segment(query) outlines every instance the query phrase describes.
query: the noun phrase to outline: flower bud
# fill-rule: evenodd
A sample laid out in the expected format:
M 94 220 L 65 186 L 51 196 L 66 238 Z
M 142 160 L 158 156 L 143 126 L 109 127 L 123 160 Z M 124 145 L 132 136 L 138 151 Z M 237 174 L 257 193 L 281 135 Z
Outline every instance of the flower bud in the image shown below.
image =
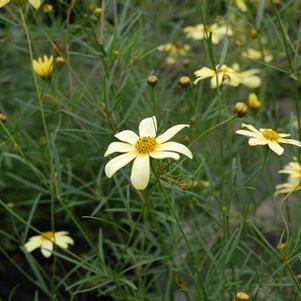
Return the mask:
M 97 15 L 101 15 L 103 12 L 103 8 L 98 7 L 94 9 L 94 14 Z
M 187 76 L 183 76 L 179 78 L 178 83 L 182 88 L 188 88 L 186 87 L 190 86 L 191 82 L 191 79 Z
M 236 103 L 235 103 L 233 108 L 233 112 L 236 116 L 240 118 L 246 115 L 247 113 L 248 108 L 246 104 L 242 102 L 238 102 Z
M 7 118 L 7 116 L 5 114 L 1 113 L 0 114 L 0 122 L 2 122 L 2 123 L 6 122 Z
M 147 79 L 147 83 L 151 86 L 153 87 L 156 86 L 159 81 L 158 77 L 151 75 L 153 76 L 149 76 Z
M 250 300 L 250 296 L 244 292 L 238 292 L 236 295 L 236 297 L 237 301 L 248 301 Z
M 249 32 L 249 36 L 253 39 L 255 39 L 256 38 L 258 34 L 256 30 L 255 29 L 251 29 Z
M 53 6 L 50 4 L 44 4 L 42 8 L 42 9 L 45 14 L 49 14 L 53 12 Z
M 59 56 L 58 55 L 55 59 L 55 62 L 59 65 L 64 65 L 66 62 L 67 61 L 63 58 L 65 57 Z
M 261 105 L 262 105 L 257 96 L 255 93 L 250 93 L 248 97 L 248 105 L 252 110 L 256 111 L 260 109 Z

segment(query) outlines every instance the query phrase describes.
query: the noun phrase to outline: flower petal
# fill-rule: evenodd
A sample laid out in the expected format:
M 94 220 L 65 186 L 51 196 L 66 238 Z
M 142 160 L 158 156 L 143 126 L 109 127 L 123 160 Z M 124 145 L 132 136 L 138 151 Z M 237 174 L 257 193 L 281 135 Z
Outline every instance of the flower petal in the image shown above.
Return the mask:
M 163 159 L 170 158 L 176 160 L 178 160 L 180 157 L 180 155 L 176 153 L 172 152 L 164 151 L 159 151 L 152 153 L 150 156 L 155 159 Z
M 265 139 L 261 138 L 250 138 L 248 142 L 250 146 L 263 145 L 267 145 L 268 143 L 269 142 Z
M 43 240 L 41 247 L 41 252 L 43 256 L 47 258 L 51 256 L 52 255 L 53 247 L 53 242 L 49 240 Z
M 280 143 L 291 144 L 296 146 L 301 147 L 301 142 L 297 140 L 291 139 L 282 139 L 282 138 L 278 140 Z
M 0 0 L 0 7 L 2 7 L 9 3 L 11 1 L 9 0 Z
M 71 237 L 67 236 L 59 236 L 57 237 L 56 235 L 55 240 L 55 244 L 64 249 L 67 249 L 69 244 L 73 245 L 74 244 L 74 240 Z
M 175 135 L 181 130 L 186 127 L 190 127 L 189 126 L 188 124 L 180 124 L 172 127 L 167 130 L 162 134 L 157 137 L 156 140 L 159 144 L 163 143 L 167 141 L 173 137 Z
M 283 154 L 284 150 L 284 148 L 279 145 L 280 144 L 274 141 L 272 141 L 268 143 L 269 148 L 273 151 L 278 155 L 279 155 L 279 156 Z
M 130 144 L 135 144 L 139 138 L 139 136 L 134 132 L 129 130 L 125 130 L 116 134 L 115 135 L 116 138 L 122 141 L 126 142 Z
M 193 156 L 190 150 L 184 145 L 180 143 L 174 142 L 165 142 L 167 143 L 160 144 L 157 148 L 158 151 L 172 151 L 180 153 L 186 156 L 191 159 L 193 158 Z
M 35 236 L 30 238 L 28 242 L 24 245 L 24 248 L 28 251 L 26 252 L 31 252 L 37 248 L 41 246 L 41 239 L 42 239 L 40 235 L 39 236 Z
M 110 178 L 121 168 L 132 161 L 136 156 L 136 154 L 132 152 L 130 153 L 126 153 L 118 156 L 113 159 L 112 159 L 106 164 L 105 169 L 106 176 Z
M 261 132 L 253 126 L 254 125 L 242 123 L 241 126 L 241 128 L 246 128 L 251 131 L 257 133 L 261 134 Z
M 238 130 L 234 133 L 246 136 L 255 138 L 259 138 L 263 136 L 262 135 L 246 130 Z
M 140 123 L 139 126 L 139 136 L 142 137 L 156 137 L 157 127 L 157 123 L 156 118 L 155 116 L 151 116 L 153 117 L 143 119 Z
M 36 9 L 38 9 L 41 5 L 41 1 L 39 0 L 29 0 L 29 3 Z
M 106 157 L 111 154 L 116 152 L 123 153 L 127 152 L 131 152 L 135 150 L 134 146 L 131 144 L 120 142 L 114 142 L 109 145 L 105 154 L 103 155 Z
M 148 155 L 140 155 L 138 156 L 137 156 L 133 163 L 131 174 L 131 181 L 136 190 L 144 190 L 147 186 L 149 182 L 150 176 L 150 159 Z

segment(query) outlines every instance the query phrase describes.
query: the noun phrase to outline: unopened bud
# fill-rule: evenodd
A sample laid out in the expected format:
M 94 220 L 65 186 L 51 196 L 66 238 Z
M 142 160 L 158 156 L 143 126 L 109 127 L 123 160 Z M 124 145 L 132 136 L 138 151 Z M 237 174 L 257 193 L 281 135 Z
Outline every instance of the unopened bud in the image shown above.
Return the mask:
M 42 8 L 42 9 L 45 14 L 49 14 L 53 12 L 53 6 L 50 4 L 44 4 Z
M 2 123 L 6 122 L 7 118 L 7 116 L 5 114 L 1 113 L 0 114 L 0 122 L 2 122 Z
M 179 78 L 178 84 L 183 88 L 188 88 L 186 87 L 190 86 L 191 83 L 191 79 L 187 76 L 183 76 Z
M 233 108 L 233 112 L 236 116 L 240 118 L 246 115 L 247 113 L 248 108 L 246 104 L 242 102 L 239 102 L 235 103 L 235 104 Z
M 94 9 L 94 14 L 97 15 L 101 15 L 103 12 L 103 8 L 98 7 Z
M 256 111 L 260 109 L 261 105 L 262 105 L 260 101 L 255 93 L 250 93 L 248 97 L 248 105 L 252 110 Z
M 60 56 L 57 56 L 55 59 L 56 63 L 60 65 L 62 65 L 66 63 L 66 59 L 65 61 L 64 57 Z
M 251 29 L 249 33 L 249 34 L 252 39 L 255 39 L 256 38 L 258 34 L 256 30 L 255 29 Z
M 156 86 L 159 81 L 158 77 L 154 76 L 149 76 L 147 79 L 147 83 L 151 86 L 153 87 Z
M 249 301 L 250 299 L 250 297 L 247 293 L 243 292 L 238 292 L 236 295 L 236 297 L 237 301 Z

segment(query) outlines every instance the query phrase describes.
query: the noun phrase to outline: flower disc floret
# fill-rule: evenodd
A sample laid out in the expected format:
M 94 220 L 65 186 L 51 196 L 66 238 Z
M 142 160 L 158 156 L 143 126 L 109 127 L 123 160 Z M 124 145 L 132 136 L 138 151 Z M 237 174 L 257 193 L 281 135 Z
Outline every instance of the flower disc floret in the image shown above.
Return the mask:
M 273 141 L 278 141 L 280 137 L 280 135 L 275 131 L 271 129 L 265 129 L 261 130 L 262 135 L 267 139 Z
M 135 147 L 136 151 L 140 154 L 149 154 L 156 150 L 157 143 L 155 139 L 151 137 L 141 137 L 143 138 L 138 138 L 140 139 L 136 142 Z

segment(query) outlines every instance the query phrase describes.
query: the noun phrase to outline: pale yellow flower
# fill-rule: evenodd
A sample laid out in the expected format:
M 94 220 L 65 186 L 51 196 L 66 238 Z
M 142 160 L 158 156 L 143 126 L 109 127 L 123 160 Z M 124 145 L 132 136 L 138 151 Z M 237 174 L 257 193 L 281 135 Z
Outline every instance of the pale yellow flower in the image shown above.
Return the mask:
M 47 78 L 51 76 L 53 68 L 53 56 L 50 56 L 49 58 L 45 55 L 44 54 L 43 58 L 38 58 L 37 60 L 33 60 L 32 63 L 33 69 L 36 74 L 42 78 Z
M 21 4 L 25 1 L 19 0 L 0 0 L 0 8 L 10 3 L 15 4 Z M 28 0 L 28 3 L 32 5 L 35 9 L 38 9 L 41 5 L 41 1 L 39 0 Z
M 215 23 L 211 25 L 198 24 L 200 25 L 192 26 L 188 26 L 183 29 L 183 30 L 187 37 L 188 38 L 196 40 L 199 40 L 206 39 L 211 33 L 212 37 L 212 43 L 214 44 L 218 44 L 226 35 L 230 36 L 233 34 L 232 29 L 228 26 L 224 25 L 220 25 L 217 23 Z
M 112 159 L 106 164 L 105 169 L 106 176 L 110 178 L 121 168 L 134 160 L 131 173 L 131 181 L 134 187 L 138 190 L 142 190 L 146 188 L 150 179 L 150 158 L 157 159 L 171 158 L 177 161 L 180 157 L 179 153 L 184 155 L 192 159 L 193 156 L 190 150 L 182 144 L 175 142 L 168 142 L 172 137 L 185 127 L 190 127 L 186 124 L 181 124 L 173 126 L 162 134 L 157 137 L 157 121 L 155 116 L 141 120 L 139 127 L 139 136 L 134 132 L 129 130 L 125 130 L 115 135 L 116 138 L 124 142 L 114 142 L 110 144 L 104 156 L 107 156 L 114 153 L 125 153 Z
M 295 161 L 288 163 L 283 169 L 278 172 L 281 174 L 286 174 L 288 175 L 288 179 L 286 183 L 276 185 L 276 190 L 275 195 L 280 194 L 285 194 L 300 190 L 301 186 L 300 187 L 301 181 L 301 164 L 295 160 Z
M 248 130 L 241 129 L 236 131 L 236 134 L 238 134 L 246 136 L 251 137 L 248 142 L 250 146 L 263 145 L 268 145 L 268 147 L 278 155 L 282 155 L 285 149 L 280 145 L 281 143 L 286 144 L 291 144 L 296 146 L 301 147 L 301 142 L 293 139 L 286 139 L 291 135 L 289 134 L 279 133 L 269 128 L 261 128 L 258 130 L 252 125 L 243 123 L 241 126 L 243 128 L 247 128 Z
M 28 242 L 24 245 L 24 248 L 28 251 L 26 252 L 31 252 L 36 249 L 40 247 L 41 252 L 44 257 L 49 257 L 52 255 L 54 246 L 55 245 L 63 249 L 68 249 L 69 245 L 73 245 L 74 243 L 73 239 L 72 238 L 68 236 L 68 232 L 66 231 L 60 231 L 56 232 L 50 231 L 46 231 L 48 232 L 44 232 L 40 235 L 34 236 L 30 238 Z
M 247 50 L 242 53 L 242 56 L 246 58 L 248 58 L 254 60 L 259 60 L 263 59 L 264 61 L 264 62 L 268 63 L 272 61 L 273 59 L 273 55 L 272 57 L 271 53 L 266 50 L 260 51 L 252 48 L 248 48 Z
M 245 2 L 245 0 L 233 0 L 233 4 L 238 7 L 241 11 L 246 12 L 247 10 L 247 6 Z
M 247 293 L 243 292 L 238 292 L 236 295 L 236 297 L 237 301 L 249 301 L 250 299 L 250 297 Z
M 190 50 L 190 46 L 188 44 L 182 45 L 175 43 L 165 43 L 167 44 L 163 44 L 158 47 L 158 50 L 162 52 L 166 52 L 168 55 L 166 61 L 170 64 L 175 64 L 177 61 L 179 57 L 184 57 L 188 55 Z
M 258 88 L 261 84 L 262 83 L 261 78 L 257 75 L 261 72 L 260 71 L 259 69 L 252 69 L 244 71 L 241 71 L 239 65 L 237 64 L 233 64 L 232 67 L 237 73 L 240 78 L 240 82 L 241 84 L 250 88 Z
M 196 77 L 196 81 L 195 79 L 194 84 L 196 84 L 201 80 L 208 78 L 211 78 L 211 88 L 216 88 L 217 86 L 224 85 L 229 85 L 235 87 L 237 87 L 240 83 L 240 79 L 237 72 L 233 69 L 225 65 L 220 66 L 218 64 L 216 67 L 216 71 L 207 67 L 204 67 L 200 69 L 195 71 L 194 74 Z
M 211 88 L 215 88 L 221 85 L 227 85 L 235 87 L 239 86 L 241 84 L 253 88 L 260 86 L 261 80 L 259 76 L 257 75 L 260 71 L 257 69 L 252 69 L 244 71 L 241 71 L 238 64 L 234 64 L 231 68 L 226 65 L 219 66 L 219 65 L 216 66 L 216 70 L 204 67 L 194 72 L 194 73 L 197 78 L 194 82 L 195 85 L 201 80 L 211 77 Z

